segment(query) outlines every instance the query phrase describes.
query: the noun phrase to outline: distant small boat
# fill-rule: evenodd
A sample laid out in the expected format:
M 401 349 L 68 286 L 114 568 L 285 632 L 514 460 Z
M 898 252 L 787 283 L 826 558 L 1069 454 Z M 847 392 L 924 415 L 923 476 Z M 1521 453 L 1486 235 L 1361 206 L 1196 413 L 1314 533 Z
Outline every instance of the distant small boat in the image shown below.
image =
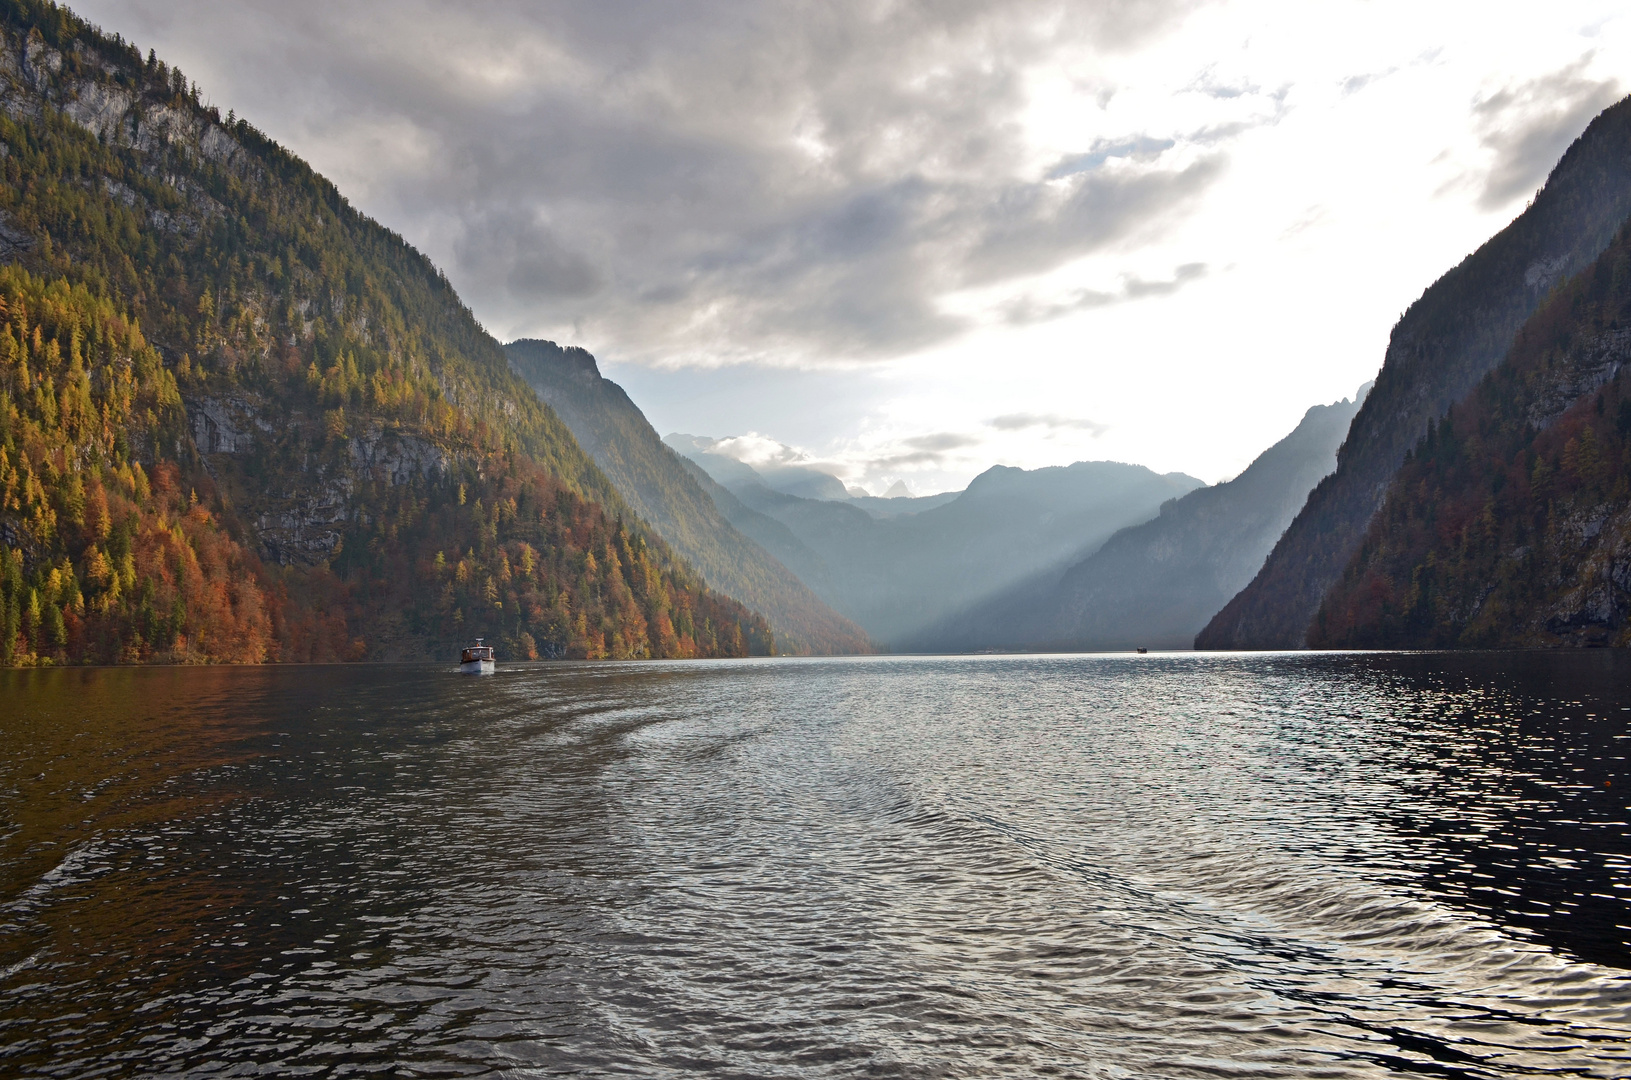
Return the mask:
M 1148 648 L 1140 647 L 1136 649 L 1137 654 L 1148 654 Z
M 494 647 L 482 645 L 482 638 L 477 638 L 474 645 L 462 650 L 459 669 L 462 674 L 490 674 L 495 672 Z

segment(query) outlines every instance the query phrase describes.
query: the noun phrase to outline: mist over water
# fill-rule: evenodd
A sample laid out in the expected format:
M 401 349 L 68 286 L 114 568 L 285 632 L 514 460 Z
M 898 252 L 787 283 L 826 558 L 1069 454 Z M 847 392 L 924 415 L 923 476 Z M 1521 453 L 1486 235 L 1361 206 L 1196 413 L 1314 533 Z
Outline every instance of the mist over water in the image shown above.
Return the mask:
M 907 658 L 511 666 L 483 680 L 428 667 L 82 670 L 0 673 L 0 1072 L 28 1077 L 236 1073 L 819 1076 L 1616 1076 L 1631 1073 L 1631 844 L 1628 827 L 1631 661 L 1610 653 Z

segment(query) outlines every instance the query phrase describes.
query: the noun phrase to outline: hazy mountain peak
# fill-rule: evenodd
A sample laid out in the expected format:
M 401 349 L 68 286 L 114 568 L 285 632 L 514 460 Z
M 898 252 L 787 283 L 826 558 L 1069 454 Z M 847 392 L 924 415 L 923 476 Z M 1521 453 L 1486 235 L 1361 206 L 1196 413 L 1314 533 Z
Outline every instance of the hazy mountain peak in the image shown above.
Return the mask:
M 756 434 L 715 438 L 679 433 L 671 433 L 663 438 L 665 443 L 700 466 L 717 482 L 730 489 L 755 483 L 785 494 L 828 501 L 844 501 L 854 497 L 837 477 L 812 462 L 808 455 L 794 448 Z
M 994 465 L 974 478 L 967 487 L 960 501 L 1006 496 L 1022 492 L 1038 494 L 1055 490 L 1063 494 L 1097 489 L 1103 485 L 1124 485 L 1157 478 L 1168 483 L 1176 494 L 1182 494 L 1194 488 L 1205 486 L 1203 481 L 1182 473 L 1158 474 L 1145 466 L 1111 461 L 1080 461 L 1065 465 L 1027 469 L 1003 465 Z

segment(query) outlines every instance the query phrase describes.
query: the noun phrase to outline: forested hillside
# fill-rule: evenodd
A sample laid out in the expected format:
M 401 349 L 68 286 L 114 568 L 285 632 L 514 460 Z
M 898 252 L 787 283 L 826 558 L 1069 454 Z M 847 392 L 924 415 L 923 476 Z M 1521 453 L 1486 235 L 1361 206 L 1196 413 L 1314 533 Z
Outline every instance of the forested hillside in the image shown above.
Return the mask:
M 354 211 L 332 185 L 235 116 L 220 117 L 180 72 L 38 0 L 0 0 L 0 254 L 6 310 L 0 334 L 0 476 L 3 481 L 0 661 L 281 660 L 447 656 L 460 639 L 483 633 L 511 657 L 743 655 L 775 648 L 768 624 L 736 602 L 714 593 L 633 515 L 553 413 L 528 389 L 435 267 L 395 235 Z
M 1318 607 L 1359 546 L 1405 454 L 1452 404 L 1466 396 L 1505 355 L 1517 331 L 1557 283 L 1582 270 L 1602 252 L 1631 209 L 1631 99 L 1607 108 L 1569 148 L 1525 213 L 1424 291 L 1395 325 L 1375 386 L 1354 421 L 1334 473 L 1317 486 L 1254 580 L 1219 613 L 1196 640 L 1198 649 L 1295 648 L 1304 645 Z
M 1631 355 L 1631 234 L 1628 227 L 1590 268 L 1569 282 L 1522 328 L 1507 359 L 1423 438 L 1408 456 L 1354 559 L 1321 607 L 1310 636 L 1314 646 L 1415 648 L 1631 644 L 1631 384 L 1624 372 Z
M 708 581 L 763 613 L 770 620 L 781 652 L 829 654 L 868 652 L 872 647 L 860 627 L 834 612 L 788 569 L 740 532 L 725 517 L 680 456 L 664 442 L 620 386 L 602 376 L 592 355 L 580 348 L 563 348 L 550 341 L 520 340 L 504 346 L 514 368 L 555 411 L 631 507 L 644 520 L 652 524 Z

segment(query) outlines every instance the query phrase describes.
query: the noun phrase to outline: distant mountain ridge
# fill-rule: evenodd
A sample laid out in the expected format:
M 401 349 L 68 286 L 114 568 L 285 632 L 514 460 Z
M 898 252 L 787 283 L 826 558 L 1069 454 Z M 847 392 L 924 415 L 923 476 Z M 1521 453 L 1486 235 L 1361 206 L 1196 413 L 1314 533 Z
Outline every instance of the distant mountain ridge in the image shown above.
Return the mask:
M 863 630 L 827 607 L 795 574 L 732 525 L 680 456 L 661 440 L 621 386 L 603 377 L 593 356 L 584 349 L 524 338 L 504 346 L 511 366 L 558 415 L 635 512 L 657 529 L 713 586 L 753 606 L 770 620 L 783 652 L 833 654 L 865 652 L 873 649 Z
M 681 433 L 672 433 L 664 437 L 665 444 L 701 465 L 720 482 L 725 484 L 758 483 L 780 492 L 804 498 L 846 502 L 850 495 L 843 483 L 835 476 L 813 467 L 793 464 L 774 464 L 755 467 L 715 449 L 717 440 Z
M 998 465 L 976 477 L 966 490 L 942 502 L 940 497 L 870 501 L 927 504 L 928 509 L 888 516 L 848 501 L 798 498 L 750 480 L 724 485 L 739 509 L 725 511 L 797 573 L 833 607 L 857 622 L 877 641 L 900 649 L 947 615 L 1102 541 L 1121 527 L 1152 517 L 1163 502 L 1202 486 L 1201 481 L 1177 473 L 1161 476 L 1144 467 L 1111 462 L 1081 462 L 1068 466 L 1027 471 Z M 779 536 L 767 535 L 767 519 L 782 528 Z M 733 473 L 713 462 L 725 477 Z
M 1303 648 L 1321 602 L 1356 552 L 1406 453 L 1453 403 L 1465 397 L 1507 352 L 1519 327 L 1539 306 L 1554 285 L 1587 267 L 1606 247 L 1631 209 L 1631 98 L 1600 113 L 1564 155 L 1533 202 L 1517 219 L 1432 285 L 1408 309 L 1394 329 L 1376 385 L 1355 418 L 1333 474 L 1319 484 L 1255 578 L 1196 636 L 1197 649 Z
M 859 489 L 849 489 L 836 477 L 810 466 L 753 466 L 717 449 L 718 444 L 725 441 L 676 432 L 663 437 L 664 443 L 700 467 L 718 483 L 728 487 L 755 485 L 798 497 L 845 503 L 861 508 L 876 517 L 892 517 L 919 512 L 951 501 L 961 493 L 954 491 L 920 496 L 912 494 L 903 482 L 897 481 L 884 496 L 872 496 Z
M 909 648 L 938 651 L 1005 649 L 1095 651 L 1136 648 L 1188 649 L 1197 633 L 1254 575 L 1315 484 L 1334 468 L 1338 449 L 1370 384 L 1353 399 L 1310 408 L 1296 428 L 1231 481 L 1197 489 L 1162 505 L 1155 519 L 1119 530 L 1096 550 L 1065 568 L 1051 567 L 1018 586 L 956 615 L 910 641 Z

